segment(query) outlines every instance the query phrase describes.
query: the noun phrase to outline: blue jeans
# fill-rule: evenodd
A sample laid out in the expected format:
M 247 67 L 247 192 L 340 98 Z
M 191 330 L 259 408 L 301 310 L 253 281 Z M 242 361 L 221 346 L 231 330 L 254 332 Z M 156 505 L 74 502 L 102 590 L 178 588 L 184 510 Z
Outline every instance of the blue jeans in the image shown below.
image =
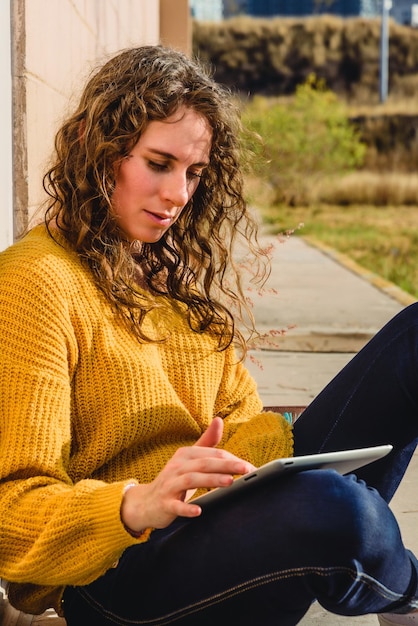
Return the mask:
M 318 396 L 295 423 L 295 455 L 389 443 L 395 447 L 389 456 L 348 476 L 341 476 L 332 470 L 315 470 L 302 472 L 248 493 L 245 497 L 212 509 L 195 520 L 179 519 L 166 529 L 153 532 L 149 542 L 127 549 L 116 567 L 87 587 L 67 587 L 64 597 L 64 610 L 69 625 L 151 625 L 202 626 L 223 623 L 233 626 L 288 626 L 297 624 L 315 599 L 331 612 L 347 616 L 389 611 L 406 612 L 418 608 L 418 560 L 403 545 L 398 526 L 388 504 L 404 474 L 417 443 L 418 431 L 418 303 L 400 313 L 369 342 Z

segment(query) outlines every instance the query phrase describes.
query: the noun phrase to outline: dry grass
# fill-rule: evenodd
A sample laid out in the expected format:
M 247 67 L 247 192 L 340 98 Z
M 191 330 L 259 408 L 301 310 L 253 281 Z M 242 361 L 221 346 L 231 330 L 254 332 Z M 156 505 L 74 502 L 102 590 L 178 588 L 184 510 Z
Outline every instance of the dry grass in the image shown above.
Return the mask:
M 319 204 L 345 207 L 353 205 L 360 205 L 380 207 L 413 207 L 418 210 L 418 174 L 408 174 L 393 172 L 385 172 L 381 174 L 368 171 L 357 171 L 334 179 L 326 178 L 313 178 L 308 181 L 304 179 L 304 185 L 307 190 L 306 203 L 314 211 Z M 249 179 L 247 183 L 247 195 L 250 203 L 268 207 L 274 204 L 275 190 L 268 182 Z
M 398 77 L 395 85 L 390 86 L 388 96 L 386 101 L 382 103 L 380 101 L 373 104 L 364 101 L 360 103 L 348 98 L 344 99 L 349 117 L 365 116 L 418 115 L 418 98 L 416 97 L 418 93 L 418 74 L 410 77 Z
M 328 87 L 352 103 L 362 102 L 366 106 L 379 104 L 380 19 L 350 18 L 323 15 L 307 18 L 253 18 L 247 16 L 219 22 L 195 22 L 193 26 L 193 43 L 195 52 L 213 65 L 217 79 L 246 94 L 282 95 L 294 93 L 296 85 L 304 82 L 309 75 L 313 73 L 325 79 Z M 391 93 L 401 100 L 416 100 L 418 73 L 418 30 L 391 21 L 389 29 L 390 65 L 389 87 Z
M 406 174 L 394 172 L 387 172 L 383 174 L 367 171 L 353 172 L 336 180 L 323 181 L 315 189 L 315 201 L 330 204 L 347 206 L 348 205 L 402 206 L 413 206 L 418 208 L 418 174 Z

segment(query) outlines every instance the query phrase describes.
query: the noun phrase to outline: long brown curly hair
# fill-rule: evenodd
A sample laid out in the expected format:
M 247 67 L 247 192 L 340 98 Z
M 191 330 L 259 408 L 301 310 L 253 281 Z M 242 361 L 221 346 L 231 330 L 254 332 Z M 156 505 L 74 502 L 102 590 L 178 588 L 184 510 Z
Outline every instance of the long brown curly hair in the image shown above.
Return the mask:
M 77 109 L 57 133 L 55 162 L 44 177 L 44 187 L 49 197 L 44 220 L 52 237 L 57 226 L 71 247 L 89 267 L 98 286 L 140 340 L 148 340 L 141 328 L 145 313 L 157 305 L 153 295 L 164 294 L 186 305 L 189 325 L 194 332 L 212 331 L 219 339 L 219 349 L 225 349 L 235 337 L 245 352 L 245 340 L 239 326 L 255 331 L 254 322 L 241 286 L 241 265 L 233 256 L 233 244 L 241 237 L 253 259 L 252 274 L 264 274 L 267 259 L 257 242 L 257 226 L 246 205 L 243 193 L 241 130 L 239 110 L 229 92 L 212 79 L 208 70 L 179 52 L 162 46 L 144 46 L 122 51 L 92 75 L 85 88 Z M 128 246 L 113 216 L 111 199 L 115 184 L 115 166 L 136 144 L 150 121 L 167 119 L 184 105 L 207 118 L 213 136 L 209 164 L 202 176 L 197 189 L 177 220 L 157 243 L 144 243 L 137 249 Z M 144 296 L 135 279 L 139 264 L 150 297 Z

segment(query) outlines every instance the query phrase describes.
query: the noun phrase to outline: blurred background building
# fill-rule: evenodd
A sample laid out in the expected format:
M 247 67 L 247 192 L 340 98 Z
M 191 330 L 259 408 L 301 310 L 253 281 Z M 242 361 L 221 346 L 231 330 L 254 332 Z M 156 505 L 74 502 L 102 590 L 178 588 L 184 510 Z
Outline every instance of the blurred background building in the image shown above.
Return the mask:
M 199 20 L 216 21 L 221 20 L 225 16 L 224 11 L 224 6 L 223 0 L 190 0 L 190 9 L 192 17 Z
M 344 17 L 376 17 L 381 15 L 382 5 L 382 0 L 190 0 L 191 15 L 198 20 L 219 20 L 244 14 L 257 17 L 272 17 L 276 16 L 297 17 L 302 17 L 327 13 Z M 400 24 L 418 26 L 418 0 L 393 0 L 389 15 Z
M 265 16 L 281 15 L 286 16 L 304 16 L 327 13 L 346 17 L 359 16 L 376 17 L 380 12 L 379 2 L 375 0 L 248 0 L 248 13 L 252 15 Z
M 391 14 L 396 21 L 402 24 L 418 27 L 418 4 L 417 0 L 413 1 L 409 0 L 393 0 L 392 5 Z

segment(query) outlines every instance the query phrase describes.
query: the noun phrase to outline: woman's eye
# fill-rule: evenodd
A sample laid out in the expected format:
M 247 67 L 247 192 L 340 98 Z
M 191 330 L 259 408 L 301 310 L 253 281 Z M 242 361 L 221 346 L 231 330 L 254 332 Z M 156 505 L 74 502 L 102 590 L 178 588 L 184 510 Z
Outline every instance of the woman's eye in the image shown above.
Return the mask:
M 160 163 L 152 161 L 148 161 L 148 166 L 152 169 L 156 171 L 164 171 L 166 170 L 168 166 L 164 163 Z
M 203 172 L 201 171 L 189 171 L 188 174 L 189 178 L 194 179 L 200 179 L 202 176 Z
M 147 163 L 149 168 L 158 173 L 163 173 L 167 172 L 170 168 L 170 163 L 162 162 L 157 162 L 152 160 L 148 160 Z M 188 180 L 192 181 L 193 180 L 200 180 L 202 176 L 203 172 L 202 170 L 187 170 L 187 176 Z

